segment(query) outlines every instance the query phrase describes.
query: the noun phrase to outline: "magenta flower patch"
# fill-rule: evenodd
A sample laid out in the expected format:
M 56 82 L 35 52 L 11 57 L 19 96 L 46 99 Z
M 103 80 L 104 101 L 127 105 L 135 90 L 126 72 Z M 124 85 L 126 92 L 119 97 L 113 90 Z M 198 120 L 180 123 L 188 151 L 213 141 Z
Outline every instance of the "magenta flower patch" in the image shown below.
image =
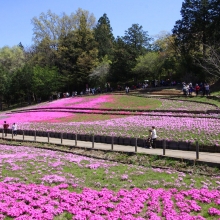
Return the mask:
M 66 212 L 73 214 L 73 219 L 140 219 L 180 219 L 205 219 L 200 214 L 202 208 L 197 204 L 203 198 L 209 198 L 214 205 L 216 200 L 220 198 L 220 192 L 215 190 L 210 191 L 205 189 L 195 190 L 179 191 L 175 189 L 168 190 L 160 189 L 150 189 L 143 190 L 136 188 L 130 191 L 121 189 L 120 191 L 116 192 L 107 189 L 103 189 L 100 191 L 93 190 L 86 188 L 80 193 L 70 192 L 66 189 L 69 185 L 58 185 L 54 187 L 32 184 L 28 185 L 22 184 L 14 184 L 0 183 L 0 191 L 1 195 L 0 208 L 0 213 L 2 213 L 2 217 L 7 216 L 17 219 L 45 219 L 52 220 L 54 217 Z M 220 216 L 220 210 L 216 208 L 209 208 L 208 213 L 211 216 Z M 194 199 L 195 194 L 200 197 L 198 199 Z

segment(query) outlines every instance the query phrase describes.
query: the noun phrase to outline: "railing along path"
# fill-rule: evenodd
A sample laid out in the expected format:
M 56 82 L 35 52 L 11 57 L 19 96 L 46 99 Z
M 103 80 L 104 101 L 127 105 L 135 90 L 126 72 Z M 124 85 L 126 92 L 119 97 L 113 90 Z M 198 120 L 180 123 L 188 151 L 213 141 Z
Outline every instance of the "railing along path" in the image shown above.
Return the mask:
M 92 149 L 125 152 L 142 153 L 154 155 L 158 155 L 189 160 L 197 161 L 208 163 L 212 163 L 216 165 L 216 166 L 220 166 L 220 152 L 201 152 L 202 148 L 197 141 L 192 145 L 186 142 L 171 142 L 164 140 L 158 140 L 157 142 L 156 149 L 150 149 L 144 146 L 146 143 L 144 139 L 134 138 L 126 138 L 110 136 L 106 136 L 92 135 L 63 133 L 51 132 L 47 132 L 32 130 L 18 130 L 15 137 L 10 129 L 6 137 L 3 129 L 0 129 L 0 136 L 2 139 L 20 141 L 25 141 L 58 144 L 69 146 L 70 148 L 77 147 Z

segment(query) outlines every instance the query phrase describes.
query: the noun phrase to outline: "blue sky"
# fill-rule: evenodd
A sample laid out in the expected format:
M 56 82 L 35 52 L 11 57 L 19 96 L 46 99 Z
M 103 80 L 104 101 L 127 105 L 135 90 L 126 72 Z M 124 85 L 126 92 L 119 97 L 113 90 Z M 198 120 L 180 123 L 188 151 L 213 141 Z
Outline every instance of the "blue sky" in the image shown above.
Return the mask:
M 138 23 L 138 24 L 143 26 L 143 30 L 148 32 L 149 35 L 153 37 L 163 31 L 171 32 L 172 29 L 176 21 L 181 18 L 180 12 L 183 0 L 0 0 L 0 47 L 7 46 L 11 47 L 18 44 L 20 42 L 25 46 L 29 46 L 33 43 L 32 39 L 33 33 L 33 26 L 31 23 L 31 19 L 36 16 L 38 18 L 41 12 L 45 13 L 49 10 L 59 15 L 63 12 L 69 15 L 70 13 L 75 12 L 78 8 L 82 8 L 83 10 L 87 10 L 91 13 L 93 13 L 97 20 L 105 13 L 107 14 L 115 37 L 120 36 L 124 36 L 124 32 L 134 24 Z

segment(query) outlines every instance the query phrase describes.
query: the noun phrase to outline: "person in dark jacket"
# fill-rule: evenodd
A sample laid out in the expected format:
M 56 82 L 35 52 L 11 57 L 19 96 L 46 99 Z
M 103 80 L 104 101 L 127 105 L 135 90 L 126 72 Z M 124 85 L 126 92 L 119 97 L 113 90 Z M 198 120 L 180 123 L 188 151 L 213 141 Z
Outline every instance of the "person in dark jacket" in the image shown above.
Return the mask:
M 6 137 L 8 132 L 9 124 L 5 123 L 7 122 L 5 121 L 4 120 L 3 129 L 5 136 Z

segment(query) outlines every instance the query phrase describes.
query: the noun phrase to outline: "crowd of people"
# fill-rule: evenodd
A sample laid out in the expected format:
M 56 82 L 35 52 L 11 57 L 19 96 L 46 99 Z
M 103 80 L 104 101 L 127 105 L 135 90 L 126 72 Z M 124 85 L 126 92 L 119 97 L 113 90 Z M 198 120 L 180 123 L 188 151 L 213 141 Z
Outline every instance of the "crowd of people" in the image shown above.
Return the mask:
M 62 98 L 66 98 L 71 96 L 73 97 L 85 95 L 90 95 L 106 93 L 116 91 L 124 91 L 128 94 L 130 90 L 143 89 L 145 89 L 149 87 L 154 87 L 169 86 L 173 86 L 177 85 L 177 82 L 175 81 L 165 80 L 167 81 L 161 80 L 162 81 L 156 80 L 151 80 L 153 81 L 145 80 L 143 81 L 145 82 L 140 82 L 134 85 L 117 85 L 116 89 L 112 87 L 111 88 L 110 83 L 106 83 L 104 87 L 103 88 L 99 87 L 95 87 L 91 88 L 87 86 L 85 90 L 81 90 L 80 92 L 74 91 L 71 93 L 67 92 L 63 93 L 58 93 L 57 95 L 57 99 Z M 56 97 L 50 96 L 48 101 L 52 101 L 54 99 L 56 99 Z
M 182 83 L 183 87 L 182 90 L 184 95 L 188 96 L 193 94 L 193 91 L 196 95 L 197 96 L 198 96 L 200 92 L 202 94 L 200 95 L 206 96 L 204 95 L 209 96 L 210 94 L 210 86 L 207 82 L 198 84 L 197 82 L 194 86 L 191 82 L 189 83 L 182 82 L 184 83 Z

